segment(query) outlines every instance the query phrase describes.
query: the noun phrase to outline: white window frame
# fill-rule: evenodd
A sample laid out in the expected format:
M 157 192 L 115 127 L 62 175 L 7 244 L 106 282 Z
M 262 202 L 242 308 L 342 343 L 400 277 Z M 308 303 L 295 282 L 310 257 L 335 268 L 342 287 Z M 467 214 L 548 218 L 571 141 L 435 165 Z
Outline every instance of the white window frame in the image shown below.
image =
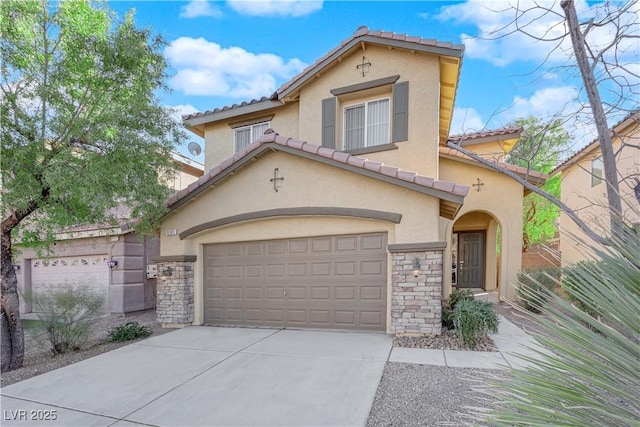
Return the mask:
M 603 181 L 604 171 L 604 166 L 603 161 L 601 155 L 591 161 L 591 186 L 592 188 L 598 185 Z M 599 163 L 599 176 L 596 172 L 596 163 Z
M 379 98 L 368 100 L 345 105 L 343 108 L 343 121 L 342 125 L 343 131 L 343 149 L 346 149 L 347 139 L 346 118 L 347 110 L 353 108 L 363 106 L 365 107 L 364 116 L 365 120 L 364 127 L 364 144 L 363 148 L 373 147 L 389 143 L 391 139 L 391 116 L 392 112 L 391 99 L 390 97 L 383 97 Z M 388 103 L 388 111 L 387 120 L 388 126 L 386 138 L 386 141 L 381 144 L 369 145 L 368 140 L 368 107 L 370 103 L 382 101 L 387 99 Z
M 267 129 L 270 128 L 270 121 L 265 121 L 263 122 L 253 123 L 249 125 L 237 127 L 233 129 L 234 133 L 233 141 L 234 147 L 234 153 L 235 153 L 241 150 L 239 148 L 238 150 L 237 133 L 238 131 L 249 130 L 252 136 L 250 140 L 249 144 L 253 143 L 257 139 L 253 139 L 253 131 L 255 127 L 262 126 L 266 124 Z

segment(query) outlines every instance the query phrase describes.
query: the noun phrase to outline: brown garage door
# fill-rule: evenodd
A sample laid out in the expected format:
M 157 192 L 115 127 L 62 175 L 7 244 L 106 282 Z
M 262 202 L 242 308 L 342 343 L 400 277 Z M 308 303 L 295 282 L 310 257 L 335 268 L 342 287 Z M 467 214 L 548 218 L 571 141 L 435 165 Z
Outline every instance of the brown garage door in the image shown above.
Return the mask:
M 379 330 L 385 330 L 386 314 L 386 293 L 387 273 L 386 234 L 366 234 L 220 244 L 205 245 L 204 303 L 206 324 L 229 324 Z

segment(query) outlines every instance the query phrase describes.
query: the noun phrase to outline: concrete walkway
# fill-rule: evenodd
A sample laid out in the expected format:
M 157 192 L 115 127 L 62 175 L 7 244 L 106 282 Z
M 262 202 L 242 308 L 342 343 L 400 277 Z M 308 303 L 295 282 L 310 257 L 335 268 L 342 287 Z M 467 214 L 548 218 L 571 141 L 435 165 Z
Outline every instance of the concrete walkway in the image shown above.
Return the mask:
M 540 357 L 536 352 L 550 353 L 544 347 L 514 324 L 501 315 L 498 333 L 491 336 L 497 348 L 497 352 L 484 352 L 406 348 L 394 347 L 388 361 L 396 362 L 456 367 L 487 369 L 522 368 L 531 364 L 517 357 L 519 355 L 535 358 Z

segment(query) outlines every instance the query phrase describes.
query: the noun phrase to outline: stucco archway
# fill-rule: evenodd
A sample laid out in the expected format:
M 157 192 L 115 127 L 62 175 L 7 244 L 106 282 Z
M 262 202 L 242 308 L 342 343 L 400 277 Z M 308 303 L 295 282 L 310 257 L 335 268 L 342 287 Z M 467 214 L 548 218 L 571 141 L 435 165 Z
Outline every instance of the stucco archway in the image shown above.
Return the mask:
M 507 290 L 508 274 L 506 265 L 509 257 L 505 250 L 509 245 L 508 236 L 509 232 L 507 223 L 498 214 L 481 210 L 471 210 L 460 215 L 447 226 L 446 237 L 448 244 L 448 249 L 445 253 L 444 265 L 446 266 L 443 283 L 443 297 L 447 297 L 454 288 L 468 288 L 496 292 L 502 297 L 507 297 Z M 480 270 L 475 275 L 468 272 L 467 268 L 473 270 L 474 266 L 465 266 L 464 262 L 469 262 L 470 255 L 464 252 L 469 250 L 473 244 L 479 244 L 482 253 L 478 254 L 481 261 Z

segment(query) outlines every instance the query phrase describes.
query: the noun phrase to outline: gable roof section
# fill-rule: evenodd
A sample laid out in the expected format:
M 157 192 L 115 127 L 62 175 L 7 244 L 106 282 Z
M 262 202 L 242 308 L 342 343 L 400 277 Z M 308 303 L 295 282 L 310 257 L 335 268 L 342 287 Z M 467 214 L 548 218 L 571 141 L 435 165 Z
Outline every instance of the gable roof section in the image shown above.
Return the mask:
M 469 145 L 473 145 L 486 143 L 499 142 L 505 143 L 506 148 L 510 150 L 517 141 L 525 128 L 519 127 L 505 128 L 494 130 L 485 130 L 477 132 L 464 134 L 452 135 L 448 137 L 448 142 L 454 143 L 463 147 Z
M 543 185 L 548 177 L 548 175 L 537 171 L 531 170 L 504 162 L 496 162 L 497 165 L 514 173 L 533 184 L 538 186 Z M 488 168 L 487 166 L 483 165 L 472 158 L 467 156 L 459 151 L 448 147 L 439 147 L 439 155 L 442 157 L 465 162 L 483 168 Z
M 364 47 L 367 43 L 437 55 L 440 57 L 440 104 L 439 135 L 441 145 L 446 144 L 450 127 L 464 49 L 464 45 L 389 32 L 369 30 L 366 26 L 360 26 L 353 35 L 344 41 L 280 87 L 271 96 L 253 100 L 230 106 L 183 116 L 183 120 L 187 125 L 196 126 L 212 121 L 224 119 L 280 106 L 290 99 L 300 88 L 320 74 L 325 69 L 353 49 Z
M 555 175 L 570 166 L 578 162 L 588 155 L 599 149 L 600 144 L 597 138 L 575 153 L 557 166 L 550 172 L 550 176 Z M 626 128 L 634 123 L 640 124 L 640 110 L 634 110 L 621 120 L 612 126 L 610 130 L 612 137 L 621 132 Z
M 185 189 L 175 194 L 164 203 L 172 211 L 184 205 L 200 194 L 232 174 L 245 165 L 265 153 L 276 151 L 283 152 L 346 170 L 375 179 L 435 197 L 440 199 L 440 215 L 446 218 L 453 219 L 460 208 L 470 188 L 458 185 L 452 182 L 437 180 L 376 162 L 371 161 L 342 152 L 281 136 L 270 128 L 261 138 L 211 170 Z

